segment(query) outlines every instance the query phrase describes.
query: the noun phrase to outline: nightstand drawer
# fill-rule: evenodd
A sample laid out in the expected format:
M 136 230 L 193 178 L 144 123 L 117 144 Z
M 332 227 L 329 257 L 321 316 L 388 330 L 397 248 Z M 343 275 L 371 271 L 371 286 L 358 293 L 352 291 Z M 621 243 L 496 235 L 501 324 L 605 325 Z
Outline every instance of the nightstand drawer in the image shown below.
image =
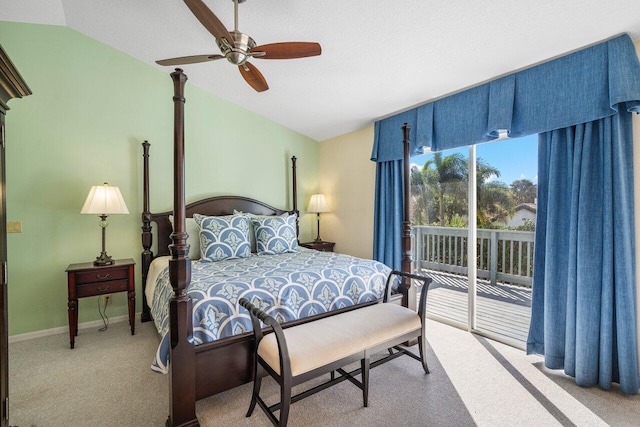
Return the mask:
M 76 285 L 99 282 L 110 281 L 124 279 L 128 279 L 128 270 L 125 268 L 115 268 L 111 269 L 103 269 L 99 271 L 93 271 L 79 272 L 75 273 L 75 281 Z
M 128 288 L 128 282 L 127 278 L 122 280 L 116 280 L 94 283 L 80 285 L 76 286 L 77 297 L 80 298 L 89 296 L 93 296 L 112 293 L 117 292 L 126 291 Z

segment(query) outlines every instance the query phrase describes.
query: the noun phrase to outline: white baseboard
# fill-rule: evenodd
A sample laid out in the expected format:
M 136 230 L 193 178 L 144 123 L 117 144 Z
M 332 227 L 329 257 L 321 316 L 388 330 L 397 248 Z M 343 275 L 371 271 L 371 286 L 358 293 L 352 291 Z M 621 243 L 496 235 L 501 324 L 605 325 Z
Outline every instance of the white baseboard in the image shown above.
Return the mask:
M 69 333 L 69 326 L 63 326 L 61 327 L 53 328 L 45 330 L 31 332 L 17 335 L 9 336 L 8 341 L 9 344 L 27 340 L 65 333 Z M 87 322 L 79 323 L 78 328 L 79 330 L 90 329 L 103 326 L 104 324 L 102 320 L 96 320 Z M 110 317 L 109 319 L 109 323 L 117 323 L 119 322 L 128 321 L 129 317 L 128 315 L 120 315 L 122 316 Z M 140 313 L 135 313 L 136 319 L 140 319 Z

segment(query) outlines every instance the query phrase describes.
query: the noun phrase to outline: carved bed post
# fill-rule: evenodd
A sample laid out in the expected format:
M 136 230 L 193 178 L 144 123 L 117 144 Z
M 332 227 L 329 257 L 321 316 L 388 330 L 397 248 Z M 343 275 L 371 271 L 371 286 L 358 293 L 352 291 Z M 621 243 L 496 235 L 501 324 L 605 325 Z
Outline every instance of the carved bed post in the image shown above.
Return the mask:
M 187 78 L 180 68 L 170 74 L 174 84 L 174 230 L 171 236 L 172 242 L 170 246 L 169 275 L 174 294 L 169 303 L 170 333 L 170 355 L 169 378 L 170 410 L 168 425 L 175 426 L 199 426 L 195 411 L 196 396 L 195 391 L 195 348 L 193 338 L 192 315 L 192 301 L 185 291 L 191 279 L 191 262 L 188 256 L 189 248 L 186 242 L 188 236 L 186 232 L 184 174 L 184 88 Z
M 299 211 L 297 205 L 297 173 L 296 164 L 297 158 L 293 155 L 291 159 L 292 163 L 292 190 L 293 206 L 293 210 L 296 214 L 296 234 L 298 238 L 299 243 Z
M 143 251 L 141 255 L 142 261 L 142 274 L 143 288 L 145 288 L 150 264 L 153 258 L 153 252 L 151 251 L 152 239 L 151 217 L 149 199 L 149 151 L 150 143 L 146 140 L 142 143 L 143 149 L 144 170 L 143 179 L 143 195 L 142 230 L 142 241 Z M 150 310 L 146 298 L 146 294 L 143 290 L 143 305 L 141 319 L 143 323 L 151 320 Z
M 413 261 L 411 251 L 411 233 L 410 208 L 410 124 L 405 123 L 402 127 L 403 134 L 404 154 L 403 163 L 404 171 L 403 175 L 404 181 L 404 185 L 403 204 L 404 212 L 402 232 L 402 249 L 403 255 L 401 263 L 401 268 L 402 272 L 411 274 Z M 400 289 L 402 296 L 402 305 L 415 310 L 417 305 L 415 289 L 411 289 L 411 279 L 407 277 L 403 277 Z

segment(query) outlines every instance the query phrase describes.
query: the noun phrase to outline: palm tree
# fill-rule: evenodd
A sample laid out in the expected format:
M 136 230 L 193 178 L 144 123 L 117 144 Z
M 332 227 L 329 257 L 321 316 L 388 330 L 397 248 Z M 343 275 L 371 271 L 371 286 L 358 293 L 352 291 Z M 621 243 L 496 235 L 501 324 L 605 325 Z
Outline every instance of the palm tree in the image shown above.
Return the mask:
M 492 181 L 483 186 L 482 192 L 482 196 L 478 196 L 477 221 L 479 228 L 493 228 L 494 222 L 506 222 L 512 216 L 513 206 L 513 199 L 508 185 L 499 181 Z
M 444 157 L 438 152 L 424 164 L 422 171 L 423 180 L 431 191 L 438 206 L 439 220 L 441 226 L 445 226 L 446 222 L 445 213 L 445 196 L 452 186 L 465 180 L 467 173 L 467 163 L 464 157 L 459 153 L 454 153 Z
M 511 212 L 513 208 L 513 198 L 509 186 L 499 181 L 493 181 L 492 178 L 500 178 L 500 170 L 492 166 L 481 158 L 478 158 L 476 163 L 477 177 L 477 223 L 480 228 L 492 228 L 494 222 L 499 221 L 504 221 L 511 216 Z
M 445 156 L 440 153 L 435 153 L 432 158 L 426 161 L 420 174 L 415 166 L 411 171 L 411 191 L 414 209 L 414 217 L 417 224 L 424 217 L 426 225 L 430 223 L 430 212 L 436 211 L 440 226 L 446 226 L 450 219 L 454 217 L 460 218 L 465 217 L 468 209 L 467 196 L 467 180 L 468 162 L 461 153 L 455 153 Z M 486 162 L 482 158 L 478 158 L 476 163 L 478 204 L 477 205 L 477 223 L 480 228 L 492 228 L 495 221 L 506 221 L 511 215 L 515 205 L 512 189 L 507 185 L 494 179 L 499 178 L 501 174 L 500 170 Z M 431 203 L 435 205 L 432 209 Z

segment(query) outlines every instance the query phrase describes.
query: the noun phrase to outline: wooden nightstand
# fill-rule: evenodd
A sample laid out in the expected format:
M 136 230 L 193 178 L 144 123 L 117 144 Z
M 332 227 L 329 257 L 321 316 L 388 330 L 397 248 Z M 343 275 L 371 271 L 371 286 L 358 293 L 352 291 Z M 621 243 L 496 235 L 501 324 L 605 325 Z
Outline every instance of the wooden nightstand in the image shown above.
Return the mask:
M 335 243 L 333 242 L 328 242 L 324 241 L 319 243 L 315 242 L 310 242 L 300 243 L 300 247 L 301 246 L 311 249 L 327 252 L 333 252 Z
M 135 274 L 134 269 L 135 261 L 131 259 L 121 259 L 108 266 L 94 266 L 93 262 L 74 264 L 69 265 L 66 271 L 68 275 L 68 307 L 70 346 L 73 350 L 75 338 L 78 334 L 78 298 L 102 295 L 127 291 L 129 318 L 132 336 L 134 335 L 135 327 Z

